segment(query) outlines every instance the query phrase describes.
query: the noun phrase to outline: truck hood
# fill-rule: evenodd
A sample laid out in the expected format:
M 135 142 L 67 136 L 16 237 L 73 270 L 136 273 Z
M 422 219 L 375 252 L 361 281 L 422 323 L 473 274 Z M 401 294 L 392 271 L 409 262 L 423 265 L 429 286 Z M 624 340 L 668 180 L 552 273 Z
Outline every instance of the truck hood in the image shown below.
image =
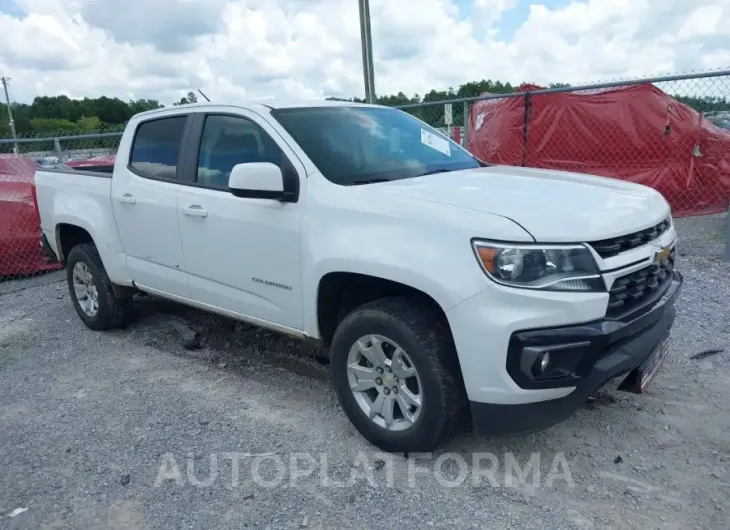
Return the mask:
M 661 194 L 650 188 L 621 180 L 558 171 L 506 166 L 492 166 L 481 168 L 444 173 L 371 185 L 373 191 L 496 214 L 517 222 L 539 242 L 573 242 L 594 241 L 635 232 L 658 223 L 669 215 L 669 206 Z

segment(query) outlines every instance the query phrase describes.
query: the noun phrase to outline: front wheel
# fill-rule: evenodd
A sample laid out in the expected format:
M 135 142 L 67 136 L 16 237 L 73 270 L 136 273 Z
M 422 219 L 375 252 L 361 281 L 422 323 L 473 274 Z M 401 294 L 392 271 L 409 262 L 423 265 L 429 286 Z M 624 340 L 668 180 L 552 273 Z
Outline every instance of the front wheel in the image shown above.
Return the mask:
M 428 306 L 419 301 L 402 298 L 387 298 L 365 304 L 347 315 L 338 326 L 331 345 L 331 377 L 340 402 L 346 414 L 361 434 L 374 445 L 388 452 L 422 452 L 434 450 L 456 432 L 463 417 L 466 400 L 453 341 L 441 318 Z
M 67 281 L 71 298 L 76 312 L 87 327 L 94 330 L 106 330 L 122 326 L 126 321 L 131 310 L 131 298 L 120 298 L 115 295 L 111 282 L 105 270 L 95 245 L 91 243 L 85 243 L 73 247 L 68 256 L 66 265 Z

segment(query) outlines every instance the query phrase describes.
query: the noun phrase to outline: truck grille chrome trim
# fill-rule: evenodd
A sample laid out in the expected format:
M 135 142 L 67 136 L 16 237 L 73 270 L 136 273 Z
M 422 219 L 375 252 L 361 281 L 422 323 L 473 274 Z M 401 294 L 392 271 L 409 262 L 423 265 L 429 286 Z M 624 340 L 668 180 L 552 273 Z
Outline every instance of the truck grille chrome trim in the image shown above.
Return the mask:
M 669 229 L 671 225 L 670 217 L 666 219 L 654 226 L 640 231 L 622 236 L 611 238 L 589 243 L 589 244 L 603 259 L 615 256 L 625 251 L 639 247 L 659 237 Z
M 620 277 L 614 281 L 609 292 L 609 299 L 607 317 L 616 317 L 641 305 L 645 300 L 653 295 L 660 295 L 671 285 L 675 262 L 676 250 L 673 248 L 666 258 L 647 267 Z

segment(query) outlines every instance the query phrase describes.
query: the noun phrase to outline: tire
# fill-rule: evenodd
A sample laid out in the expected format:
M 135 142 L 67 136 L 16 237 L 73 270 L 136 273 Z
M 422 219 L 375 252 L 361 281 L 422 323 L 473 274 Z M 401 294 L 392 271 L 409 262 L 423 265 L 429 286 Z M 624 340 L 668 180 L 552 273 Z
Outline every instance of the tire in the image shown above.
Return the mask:
M 107 330 L 122 327 L 127 321 L 128 317 L 131 313 L 132 303 L 131 298 L 118 298 L 115 294 L 96 247 L 93 243 L 85 243 L 73 247 L 68 256 L 66 266 L 67 281 L 70 295 L 75 309 L 78 315 L 87 327 L 93 330 Z M 84 300 L 80 300 L 74 285 L 74 271 L 82 272 L 85 268 L 91 276 L 87 284 L 91 292 L 93 287 L 96 298 L 96 312 L 86 310 L 81 306 L 87 303 L 88 297 Z
M 357 430 L 371 443 L 384 451 L 400 453 L 433 451 L 456 433 L 465 414 L 467 401 L 453 340 L 440 315 L 427 305 L 416 300 L 404 298 L 385 298 L 368 303 L 354 310 L 343 319 L 337 328 L 331 344 L 331 377 L 342 408 Z M 384 337 L 403 350 L 409 359 L 411 368 L 415 368 L 421 403 L 420 410 L 415 421 L 407 421 L 400 404 L 394 406 L 401 411 L 401 430 L 393 430 L 393 413 L 388 414 L 391 419 L 391 429 L 375 421 L 387 422 L 385 414 L 372 420 L 361 404 L 370 400 L 377 409 L 377 399 L 389 399 L 381 395 L 389 384 L 383 378 L 374 395 L 369 388 L 365 396 L 352 390 L 348 366 L 352 366 L 353 352 L 362 352 L 362 341 L 358 346 L 358 339 L 368 336 Z M 390 399 L 396 398 L 395 385 L 388 395 Z M 403 381 L 395 379 L 404 397 Z M 393 363 L 390 378 L 398 371 Z M 394 349 L 380 345 L 381 350 Z M 366 345 L 372 345 L 373 341 L 366 341 Z

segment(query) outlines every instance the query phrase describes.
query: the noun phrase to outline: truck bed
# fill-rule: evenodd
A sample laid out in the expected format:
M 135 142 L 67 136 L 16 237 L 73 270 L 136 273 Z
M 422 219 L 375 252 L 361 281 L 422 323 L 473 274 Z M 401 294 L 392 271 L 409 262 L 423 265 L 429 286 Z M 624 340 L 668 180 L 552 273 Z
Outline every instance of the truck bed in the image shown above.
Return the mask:
M 56 167 L 39 169 L 34 176 L 37 203 L 42 229 L 54 251 L 58 255 L 56 244 L 55 230 L 56 224 L 64 222 L 64 215 L 76 211 L 87 211 L 86 218 L 92 213 L 96 223 L 107 224 L 114 228 L 113 211 L 110 197 L 112 178 L 112 174 L 97 170 L 91 171 L 58 166 Z

